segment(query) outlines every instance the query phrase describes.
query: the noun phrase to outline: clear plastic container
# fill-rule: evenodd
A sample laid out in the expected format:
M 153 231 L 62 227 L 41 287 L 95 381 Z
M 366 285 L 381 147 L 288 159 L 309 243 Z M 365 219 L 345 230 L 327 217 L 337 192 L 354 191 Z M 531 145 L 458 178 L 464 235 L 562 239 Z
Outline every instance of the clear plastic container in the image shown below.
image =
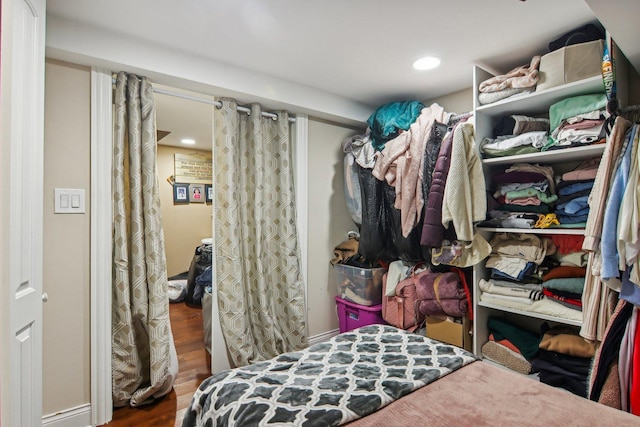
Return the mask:
M 336 274 L 338 293 L 340 298 L 366 306 L 370 306 L 380 304 L 382 300 L 382 279 L 384 274 L 387 270 L 384 268 L 378 268 L 368 269 L 351 266 L 343 264 L 337 264 L 333 266 Z

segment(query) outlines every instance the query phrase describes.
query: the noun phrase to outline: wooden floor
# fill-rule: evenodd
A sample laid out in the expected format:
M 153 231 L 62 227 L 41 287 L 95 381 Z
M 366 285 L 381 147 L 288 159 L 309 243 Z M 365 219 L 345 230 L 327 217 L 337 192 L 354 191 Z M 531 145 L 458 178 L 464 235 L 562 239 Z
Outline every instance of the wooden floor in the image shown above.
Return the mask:
M 132 426 L 141 427 L 169 427 L 180 426 L 183 415 L 190 402 L 192 396 L 200 383 L 210 375 L 210 358 L 204 347 L 201 308 L 192 308 L 183 303 L 172 303 L 170 307 L 170 315 L 172 330 L 179 362 L 179 371 L 172 391 L 167 395 L 153 404 L 140 408 L 123 407 L 114 409 L 113 420 L 104 426 L 113 427 L 128 427 Z

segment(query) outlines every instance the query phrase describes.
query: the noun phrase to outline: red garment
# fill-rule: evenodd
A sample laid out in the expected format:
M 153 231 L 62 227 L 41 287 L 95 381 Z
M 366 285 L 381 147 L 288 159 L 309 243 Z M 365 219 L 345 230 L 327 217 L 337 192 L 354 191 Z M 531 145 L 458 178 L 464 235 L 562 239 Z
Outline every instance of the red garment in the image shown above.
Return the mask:
M 497 343 L 502 345 L 519 354 L 521 354 L 520 350 L 512 343 L 508 339 L 496 340 L 493 334 L 489 334 L 489 340 L 492 341 L 497 342 Z
M 551 269 L 545 274 L 543 275 L 542 280 L 545 281 L 550 280 L 556 278 L 568 278 L 585 277 L 586 273 L 586 268 L 582 267 L 566 266 L 560 266 Z
M 636 329 L 634 334 L 633 353 L 631 358 L 632 364 L 630 375 L 631 376 L 630 383 L 629 397 L 630 407 L 630 412 L 635 415 L 640 415 L 640 369 L 637 368 L 640 367 L 640 322 L 637 322 Z
M 564 297 L 556 294 L 551 290 L 546 288 L 543 288 L 543 294 L 547 297 L 554 300 L 559 301 L 581 308 L 582 306 L 582 302 L 580 299 L 576 299 Z
M 552 235 L 551 238 L 556 246 L 560 254 L 567 254 L 582 251 L 584 236 L 578 235 Z

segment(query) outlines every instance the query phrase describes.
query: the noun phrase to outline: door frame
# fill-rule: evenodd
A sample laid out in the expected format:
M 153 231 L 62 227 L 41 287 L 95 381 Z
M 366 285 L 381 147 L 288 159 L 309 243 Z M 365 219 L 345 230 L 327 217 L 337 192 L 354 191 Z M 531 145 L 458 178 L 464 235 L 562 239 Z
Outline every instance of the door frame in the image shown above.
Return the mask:
M 90 257 L 91 351 L 91 394 L 92 422 L 94 426 L 105 424 L 113 419 L 111 352 L 112 258 L 112 188 L 111 175 L 113 151 L 113 135 L 112 74 L 110 70 L 92 68 L 91 73 L 91 180 L 91 208 Z
M 111 367 L 111 312 L 112 296 L 111 292 L 112 272 L 112 184 L 111 180 L 113 125 L 112 91 L 113 79 L 111 70 L 92 68 L 91 75 L 91 265 L 90 287 L 91 291 L 91 404 L 93 425 L 102 425 L 111 421 L 113 414 Z M 295 148 L 295 171 L 296 213 L 301 253 L 301 265 L 305 296 L 305 314 L 308 313 L 307 293 L 308 215 L 308 200 L 307 196 L 308 182 L 308 117 L 302 114 L 294 115 L 296 119 L 294 140 Z M 212 327 L 212 345 L 222 339 L 220 328 Z M 212 316 L 218 317 L 217 304 L 212 304 Z M 224 368 L 224 364 L 212 365 L 212 369 Z M 212 237 L 214 232 L 212 221 Z

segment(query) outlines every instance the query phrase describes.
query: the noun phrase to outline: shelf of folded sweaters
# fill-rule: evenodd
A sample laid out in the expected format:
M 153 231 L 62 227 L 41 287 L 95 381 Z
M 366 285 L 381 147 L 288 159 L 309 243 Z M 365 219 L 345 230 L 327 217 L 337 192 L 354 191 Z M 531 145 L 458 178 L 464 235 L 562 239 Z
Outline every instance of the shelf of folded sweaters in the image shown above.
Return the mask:
M 558 163 L 575 161 L 578 159 L 601 156 L 604 151 L 606 144 L 601 143 L 575 147 L 559 148 L 551 150 L 532 153 L 523 154 L 498 157 L 487 157 L 482 159 L 483 165 L 508 165 L 520 162 L 534 163 L 535 162 L 549 162 Z

